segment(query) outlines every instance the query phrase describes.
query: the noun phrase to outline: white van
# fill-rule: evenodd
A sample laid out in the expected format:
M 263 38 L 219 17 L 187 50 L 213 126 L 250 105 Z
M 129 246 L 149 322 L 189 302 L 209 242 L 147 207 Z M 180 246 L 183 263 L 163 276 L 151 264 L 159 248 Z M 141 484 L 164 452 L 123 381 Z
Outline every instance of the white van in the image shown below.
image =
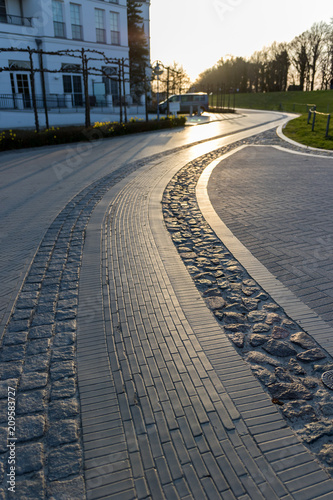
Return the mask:
M 165 113 L 167 110 L 167 103 L 178 102 L 180 103 L 180 112 L 187 113 L 200 111 L 200 112 L 208 110 L 208 93 L 199 92 L 197 93 L 192 93 L 173 95 L 168 98 L 168 100 L 163 101 L 159 104 L 159 108 L 161 113 Z

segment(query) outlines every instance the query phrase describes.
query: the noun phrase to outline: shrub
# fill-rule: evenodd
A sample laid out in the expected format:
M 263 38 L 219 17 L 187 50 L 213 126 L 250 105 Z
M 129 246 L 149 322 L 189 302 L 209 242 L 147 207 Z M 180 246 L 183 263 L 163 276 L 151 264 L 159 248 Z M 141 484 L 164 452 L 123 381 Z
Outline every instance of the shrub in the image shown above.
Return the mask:
M 163 117 L 159 120 L 152 120 L 147 122 L 140 119 L 132 118 L 127 124 L 116 122 L 97 122 L 92 126 L 88 128 L 80 126 L 52 127 L 39 132 L 28 130 L 8 130 L 0 132 L 0 150 L 5 150 L 35 147 L 50 145 L 70 143 L 111 137 L 133 133 L 137 133 L 169 128 L 184 126 L 186 122 L 186 117 L 177 117 L 172 116 L 167 118 Z

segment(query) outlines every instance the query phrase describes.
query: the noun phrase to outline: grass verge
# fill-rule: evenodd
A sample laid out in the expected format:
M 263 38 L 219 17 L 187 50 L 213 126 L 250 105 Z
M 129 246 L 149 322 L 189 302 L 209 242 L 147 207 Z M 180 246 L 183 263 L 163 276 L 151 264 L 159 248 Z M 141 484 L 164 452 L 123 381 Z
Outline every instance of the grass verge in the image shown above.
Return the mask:
M 316 114 L 315 128 L 312 132 L 311 120 L 307 125 L 308 114 L 302 114 L 302 115 L 289 121 L 283 131 L 284 135 L 295 141 L 310 147 L 333 150 L 333 125 L 332 121 L 328 137 L 325 137 L 326 130 L 327 116 L 320 115 Z
M 0 151 L 60 144 L 88 141 L 134 133 L 145 132 L 184 126 L 186 122 L 186 117 L 183 116 L 179 117 L 163 117 L 159 120 L 144 121 L 137 119 L 131 119 L 127 124 L 115 122 L 97 122 L 92 126 L 87 128 L 81 126 L 59 127 L 54 127 L 38 132 L 30 130 L 7 130 L 0 132 Z
M 296 91 L 282 92 L 248 93 L 235 93 L 235 104 L 236 108 L 254 109 L 261 110 L 270 110 L 303 113 L 307 112 L 307 105 L 317 105 L 317 111 L 326 113 L 333 112 L 333 90 L 326 90 L 309 91 L 299 92 Z M 221 101 L 221 96 L 210 95 L 210 106 L 217 106 Z M 231 104 L 233 104 L 233 94 L 230 97 Z M 229 97 L 225 95 L 225 100 Z

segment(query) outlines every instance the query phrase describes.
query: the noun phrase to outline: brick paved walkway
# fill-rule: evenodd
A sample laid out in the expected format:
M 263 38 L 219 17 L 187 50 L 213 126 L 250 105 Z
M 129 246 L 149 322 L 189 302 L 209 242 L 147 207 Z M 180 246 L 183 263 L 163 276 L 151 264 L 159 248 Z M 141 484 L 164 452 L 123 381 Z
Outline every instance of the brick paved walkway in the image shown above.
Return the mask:
M 128 179 L 110 191 L 93 215 L 87 229 L 80 288 L 83 305 L 78 317 L 78 363 L 82 413 L 83 435 L 88 498 L 191 498 L 256 499 L 279 498 L 292 499 L 329 498 L 333 493 L 333 483 L 290 429 L 250 371 L 232 347 L 193 284 L 183 265 L 163 224 L 160 201 L 167 182 L 182 164 L 180 157 L 178 165 L 174 160 L 145 166 L 132 180 Z M 93 300 L 95 315 L 87 318 L 85 311 L 88 299 Z M 98 255 L 102 258 L 102 292 L 99 283 Z M 101 245 L 99 236 L 102 225 Z
M 0 336 L 5 326 L 30 263 L 40 242 L 51 223 L 67 202 L 71 199 L 82 189 L 112 171 L 152 155 L 164 152 L 169 154 L 176 150 L 189 147 L 194 143 L 204 141 L 234 133 L 241 129 L 280 119 L 280 114 L 248 112 L 248 116 L 238 115 L 229 115 L 228 120 L 214 121 L 208 125 L 188 127 L 178 130 L 166 130 L 159 132 L 126 136 L 109 140 L 98 140 L 88 143 L 77 143 L 65 145 L 5 152 L 1 154 L 0 171 L 0 192 L 1 196 L 0 215 L 0 276 L 1 280 L 0 299 Z
M 214 143 L 206 143 L 166 158 L 158 154 L 139 165 L 133 165 L 97 180 L 82 191 L 61 211 L 45 235 L 26 278 L 4 338 L 0 356 L 1 384 L 1 437 L 6 437 L 7 386 L 17 389 L 17 496 L 8 493 L 6 471 L 8 454 L 5 439 L 1 439 L 1 477 L 0 498 L 107 499 L 163 498 L 226 499 L 330 499 L 333 493 L 332 480 L 289 428 L 244 361 L 240 358 L 196 289 L 177 252 L 162 219 L 161 201 L 165 187 L 174 174 L 190 160 L 211 150 Z M 231 143 L 230 138 L 218 143 Z
M 266 267 L 274 275 L 329 324 L 333 326 L 333 208 L 332 200 L 333 178 L 333 155 L 329 158 L 321 158 L 313 155 L 296 154 L 292 151 L 280 150 L 271 147 L 263 148 L 244 148 L 228 158 L 214 169 L 208 185 L 209 197 L 217 213 L 235 235 Z

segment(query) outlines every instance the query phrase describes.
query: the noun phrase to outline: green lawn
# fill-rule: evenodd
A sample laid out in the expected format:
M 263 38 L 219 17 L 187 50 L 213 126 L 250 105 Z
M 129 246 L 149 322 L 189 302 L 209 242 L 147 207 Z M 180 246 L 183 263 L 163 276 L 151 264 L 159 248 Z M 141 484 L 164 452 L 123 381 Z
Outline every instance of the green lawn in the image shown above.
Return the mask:
M 333 115 L 330 124 L 330 128 L 328 138 L 325 137 L 327 120 L 327 116 L 323 115 L 316 115 L 315 126 L 314 131 L 312 131 L 311 120 L 309 124 L 307 124 L 308 114 L 302 114 L 301 116 L 288 122 L 286 126 L 283 130 L 284 135 L 297 142 L 313 147 L 333 150 Z
M 333 149 L 333 90 L 325 91 L 301 92 L 294 91 L 290 92 L 248 93 L 244 94 L 236 93 L 235 98 L 235 107 L 239 108 L 265 110 L 282 111 L 291 112 L 301 114 L 301 116 L 290 121 L 284 129 L 284 134 L 297 142 L 313 147 L 327 149 Z M 316 115 L 315 131 L 311 131 L 311 124 L 307 125 L 308 110 L 311 105 L 316 105 L 317 112 L 326 113 L 332 113 L 329 135 L 326 139 L 325 135 L 327 119 L 327 115 Z M 221 102 L 221 98 L 214 95 L 210 95 L 210 106 L 216 106 Z M 230 104 L 233 104 L 233 96 L 231 96 Z
M 289 112 L 303 113 L 307 112 L 307 104 L 316 104 L 318 111 L 327 113 L 328 112 L 333 112 L 333 93 L 332 89 L 327 91 L 299 92 L 295 91 L 289 92 L 252 93 L 236 93 L 235 98 L 235 106 L 239 108 L 269 110 L 281 110 Z M 216 106 L 220 101 L 215 94 L 210 96 L 210 106 Z M 233 104 L 233 96 L 231 96 L 230 104 Z

